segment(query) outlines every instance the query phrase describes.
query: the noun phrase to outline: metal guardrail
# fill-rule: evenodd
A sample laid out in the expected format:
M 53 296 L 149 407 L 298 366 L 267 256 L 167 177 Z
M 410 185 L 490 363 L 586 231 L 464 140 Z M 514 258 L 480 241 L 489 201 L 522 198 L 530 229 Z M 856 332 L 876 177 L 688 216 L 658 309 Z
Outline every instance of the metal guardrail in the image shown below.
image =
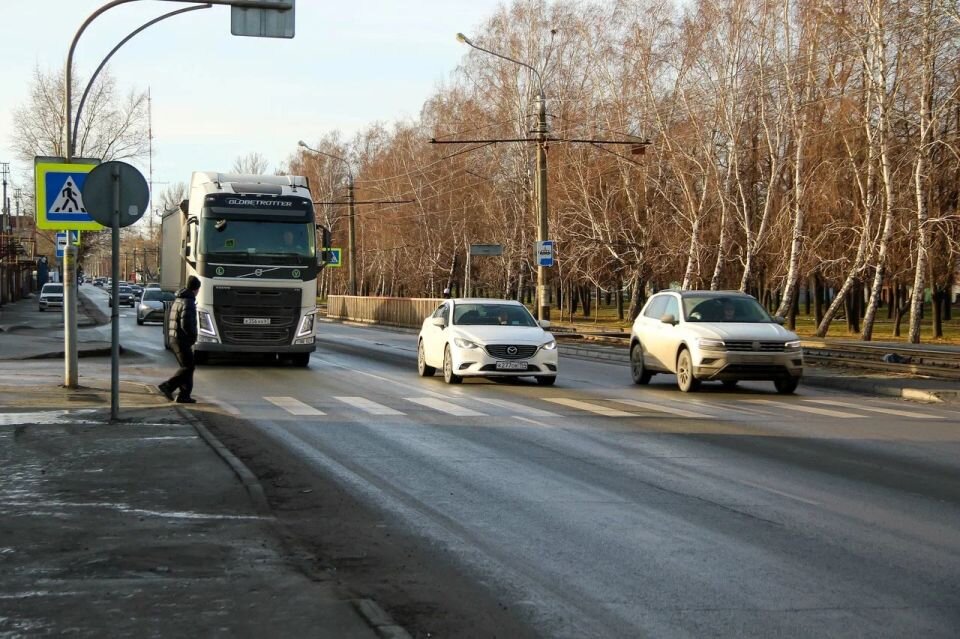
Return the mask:
M 425 318 L 434 312 L 443 299 L 435 298 L 416 298 L 370 297 L 332 295 L 327 298 L 326 313 L 327 318 L 411 328 L 420 328 Z

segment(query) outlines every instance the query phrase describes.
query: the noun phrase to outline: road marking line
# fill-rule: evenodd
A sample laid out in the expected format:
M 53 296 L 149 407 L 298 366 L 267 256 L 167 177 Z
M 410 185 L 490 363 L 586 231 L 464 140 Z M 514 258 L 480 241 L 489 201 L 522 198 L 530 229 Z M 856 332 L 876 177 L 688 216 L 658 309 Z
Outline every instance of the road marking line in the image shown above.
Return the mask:
M 785 492 L 781 491 L 745 480 L 740 480 L 740 482 L 749 486 L 798 501 L 814 506 L 821 506 L 820 502 L 810 500 Z
M 514 418 L 518 420 L 533 424 L 539 426 L 547 428 L 556 428 L 556 427 L 530 418 L 518 415 L 515 415 Z
M 356 397 L 350 396 L 344 397 L 338 396 L 333 398 L 370 414 L 375 415 L 404 415 L 404 413 L 384 405 L 372 401 L 362 397 Z
M 656 412 L 661 412 L 682 417 L 713 419 L 711 415 L 671 407 L 632 399 L 618 398 L 611 398 L 607 401 L 611 401 L 621 403 Z
M 475 397 L 471 397 L 470 399 L 508 409 L 524 415 L 535 417 L 557 418 L 561 417 L 558 414 L 543 410 L 523 405 L 518 403 L 505 400 Z
M 751 399 L 743 401 L 753 403 L 757 403 L 775 406 L 778 408 L 800 412 L 822 415 L 840 418 L 865 418 L 865 416 L 846 412 L 824 409 L 813 407 L 761 399 Z
M 593 413 L 599 415 L 609 417 L 635 417 L 636 415 L 632 413 L 605 407 L 601 405 L 568 398 L 543 398 L 544 400 Z
M 854 409 L 917 419 L 943 419 L 943 417 L 939 416 L 894 409 L 864 406 L 859 404 L 851 404 L 844 402 L 832 400 L 816 399 L 806 399 L 805 401 L 814 403 L 838 406 Z
M 319 416 L 326 414 L 292 397 L 264 397 L 264 399 L 285 410 L 291 414 L 299 416 Z
M 456 416 L 466 417 L 473 416 L 486 416 L 485 414 L 477 411 L 459 406 L 455 404 L 431 397 L 416 397 L 414 398 L 404 398 L 408 401 L 445 413 Z

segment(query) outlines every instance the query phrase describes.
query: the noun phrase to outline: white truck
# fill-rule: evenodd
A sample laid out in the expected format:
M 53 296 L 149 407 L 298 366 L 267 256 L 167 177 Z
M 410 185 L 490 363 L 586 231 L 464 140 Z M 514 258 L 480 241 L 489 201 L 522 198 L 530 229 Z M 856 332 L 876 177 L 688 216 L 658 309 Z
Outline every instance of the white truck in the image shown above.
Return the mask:
M 199 335 L 195 350 L 197 363 L 202 363 L 213 353 L 264 353 L 291 360 L 297 366 L 307 366 L 315 345 L 314 331 L 316 307 L 317 276 L 322 266 L 328 234 L 324 228 L 318 248 L 317 229 L 308 179 L 300 176 L 271 176 L 193 172 L 188 199 L 181 202 L 180 209 L 163 216 L 161 231 L 161 289 L 173 292 L 182 289 L 190 275 L 200 278 L 201 286 L 196 300 Z M 165 311 L 164 342 L 168 345 Z

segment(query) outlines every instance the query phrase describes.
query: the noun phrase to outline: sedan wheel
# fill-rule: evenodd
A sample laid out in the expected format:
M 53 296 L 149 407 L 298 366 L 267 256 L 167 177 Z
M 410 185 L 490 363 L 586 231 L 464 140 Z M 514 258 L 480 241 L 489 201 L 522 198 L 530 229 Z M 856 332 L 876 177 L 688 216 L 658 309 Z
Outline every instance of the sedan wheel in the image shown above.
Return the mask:
M 778 393 L 783 394 L 790 394 L 794 393 L 798 386 L 800 381 L 800 377 L 788 377 L 774 380 L 775 387 Z
M 639 342 L 631 346 L 630 357 L 631 374 L 634 384 L 640 385 L 644 385 L 648 384 L 653 374 L 647 370 L 644 364 L 642 347 Z
M 449 384 L 458 384 L 462 382 L 462 377 L 453 373 L 453 365 L 449 345 L 447 345 L 444 352 L 443 371 L 444 381 Z
M 535 380 L 539 385 L 548 386 L 553 385 L 556 381 L 556 375 L 550 375 L 548 376 L 535 376 Z
M 425 355 L 423 342 L 422 340 L 418 342 L 417 360 L 418 374 L 423 377 L 430 377 L 434 375 L 436 371 L 435 368 L 427 365 L 425 359 Z
M 677 369 L 676 373 L 678 386 L 682 392 L 687 392 L 696 391 L 700 385 L 700 381 L 696 379 L 693 374 L 693 369 L 690 354 L 688 350 L 684 349 L 680 353 L 677 360 Z

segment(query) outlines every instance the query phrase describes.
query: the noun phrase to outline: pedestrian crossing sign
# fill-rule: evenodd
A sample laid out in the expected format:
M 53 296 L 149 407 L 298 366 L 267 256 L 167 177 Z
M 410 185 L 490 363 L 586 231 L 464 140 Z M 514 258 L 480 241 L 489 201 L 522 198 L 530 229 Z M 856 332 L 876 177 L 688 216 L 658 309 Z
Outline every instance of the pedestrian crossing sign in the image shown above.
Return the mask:
M 99 164 L 98 160 L 78 160 L 67 164 L 63 158 L 37 157 L 35 161 L 35 182 L 37 210 L 36 215 L 37 227 L 43 229 L 72 230 L 103 230 L 102 226 L 93 220 L 86 209 L 82 197 L 82 190 L 87 174 Z
M 342 266 L 342 248 L 323 248 L 324 256 L 324 261 L 327 268 L 338 268 Z

